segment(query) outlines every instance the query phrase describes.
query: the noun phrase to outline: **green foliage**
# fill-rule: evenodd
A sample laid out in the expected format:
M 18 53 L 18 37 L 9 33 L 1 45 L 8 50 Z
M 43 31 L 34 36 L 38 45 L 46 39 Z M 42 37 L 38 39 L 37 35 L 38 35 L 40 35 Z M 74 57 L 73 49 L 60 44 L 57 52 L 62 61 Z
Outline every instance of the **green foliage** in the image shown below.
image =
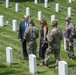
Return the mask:
M 26 7 L 30 7 L 30 11 L 31 9 L 30 14 L 31 14 L 30 17 L 31 18 L 34 20 L 36 26 L 40 31 L 41 26 L 39 21 L 37 19 L 38 11 L 42 11 L 42 13 L 45 19 L 47 20 L 49 29 L 50 31 L 51 29 L 50 23 L 51 19 L 51 15 L 56 15 L 56 16 L 58 19 L 59 23 L 58 27 L 62 29 L 63 32 L 65 24 L 65 19 L 67 15 L 67 9 L 68 7 L 72 7 L 72 22 L 75 22 L 76 24 L 76 2 L 72 3 L 68 3 L 68 1 L 66 0 L 51 0 L 51 1 L 49 0 L 49 4 L 48 8 L 44 8 L 44 6 L 43 1 L 45 0 L 41 0 L 41 3 L 37 4 L 34 4 L 33 0 L 10 0 L 10 8 L 7 8 L 5 7 L 5 0 L 4 1 L 4 2 L 1 2 L 1 0 L 0 1 L 0 15 L 4 15 L 4 19 L 6 22 L 7 18 L 9 22 L 8 26 L 0 27 L 0 75 L 33 75 L 29 73 L 29 66 L 28 61 L 24 60 L 23 57 L 20 59 L 17 58 L 18 52 L 20 52 L 22 56 L 23 54 L 22 55 L 22 51 L 21 43 L 18 39 L 18 32 L 13 32 L 12 29 L 12 20 L 15 19 L 18 21 L 17 31 L 19 28 L 19 24 L 22 20 L 23 22 L 23 17 L 26 13 L 25 11 Z M 34 75 L 58 75 L 58 70 L 55 69 L 55 60 L 53 54 L 52 57 L 50 59 L 50 69 L 45 69 L 47 68 L 37 66 L 37 70 L 38 70 L 37 74 Z M 69 68 L 68 68 L 69 70 L 68 75 L 71 75 L 72 67 L 75 67 L 75 71 L 76 69 L 76 56 L 74 60 L 71 60 L 67 59 L 67 54 L 63 47 L 63 42 L 62 40 L 61 49 L 61 55 L 60 55 L 62 60 L 65 60 L 68 64 Z M 11 65 L 8 65 L 6 62 L 6 52 L 5 48 L 9 46 L 12 47 L 13 51 L 13 62 L 15 62 Z M 18 12 L 15 12 L 15 3 L 20 3 L 18 4 L 22 7 L 22 11 Z M 55 4 L 58 3 L 60 4 L 60 12 L 56 13 L 58 12 L 55 12 Z M 39 49 L 39 40 L 38 38 L 37 43 L 38 43 L 37 56 L 38 57 Z M 37 58 L 37 63 L 38 63 L 42 60 L 38 58 Z M 75 57 L 76 55 L 76 48 L 75 50 Z

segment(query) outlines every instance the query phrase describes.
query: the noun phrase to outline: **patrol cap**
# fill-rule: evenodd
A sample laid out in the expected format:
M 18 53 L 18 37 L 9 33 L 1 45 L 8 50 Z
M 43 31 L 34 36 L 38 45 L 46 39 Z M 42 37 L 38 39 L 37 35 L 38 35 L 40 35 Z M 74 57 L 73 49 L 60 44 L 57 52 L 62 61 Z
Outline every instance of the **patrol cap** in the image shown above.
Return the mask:
M 71 20 L 71 17 L 69 16 L 67 16 L 65 20 L 68 21 L 66 20 Z
M 54 19 L 52 22 L 53 27 L 54 26 L 57 26 L 58 24 L 58 19 Z
M 58 19 L 55 19 L 51 22 L 58 22 Z
M 54 19 L 52 22 L 53 24 L 53 22 L 58 23 L 58 19 Z

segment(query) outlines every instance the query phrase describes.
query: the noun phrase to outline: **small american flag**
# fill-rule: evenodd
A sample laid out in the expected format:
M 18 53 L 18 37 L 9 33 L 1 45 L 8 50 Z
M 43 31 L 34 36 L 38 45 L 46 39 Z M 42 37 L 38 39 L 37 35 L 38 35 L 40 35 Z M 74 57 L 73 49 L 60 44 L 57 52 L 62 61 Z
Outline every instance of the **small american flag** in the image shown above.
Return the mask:
M 44 65 L 43 64 L 41 61 L 39 65 L 40 67 Z
M 7 26 L 9 22 L 7 18 L 6 23 Z
M 72 71 L 72 75 L 75 75 L 75 70 L 73 66 Z
M 19 51 L 17 58 L 20 59 L 21 57 L 21 55 Z

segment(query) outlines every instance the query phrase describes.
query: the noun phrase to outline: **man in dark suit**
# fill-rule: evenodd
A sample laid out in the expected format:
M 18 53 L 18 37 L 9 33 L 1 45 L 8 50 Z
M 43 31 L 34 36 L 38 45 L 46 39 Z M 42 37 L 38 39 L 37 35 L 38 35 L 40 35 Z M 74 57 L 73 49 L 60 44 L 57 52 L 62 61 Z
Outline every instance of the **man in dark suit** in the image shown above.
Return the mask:
M 24 16 L 24 21 L 20 23 L 19 30 L 19 32 L 18 39 L 22 42 L 23 54 L 24 59 L 27 60 L 28 58 L 28 56 L 26 48 L 26 40 L 24 40 L 24 32 L 28 27 L 29 26 L 28 23 L 29 16 L 25 15 Z

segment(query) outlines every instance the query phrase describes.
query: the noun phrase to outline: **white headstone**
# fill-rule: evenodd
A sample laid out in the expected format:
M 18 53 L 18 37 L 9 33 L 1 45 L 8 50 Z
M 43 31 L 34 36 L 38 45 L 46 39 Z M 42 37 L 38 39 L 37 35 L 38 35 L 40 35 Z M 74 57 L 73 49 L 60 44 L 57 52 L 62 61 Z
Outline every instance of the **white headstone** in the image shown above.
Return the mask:
M 6 8 L 9 8 L 9 0 L 6 0 Z
M 28 6 L 26 9 L 26 15 L 30 16 L 30 8 Z
M 52 15 L 51 18 L 51 24 L 52 22 L 52 21 L 56 19 L 55 15 Z
M 70 7 L 68 7 L 68 16 L 71 16 L 72 12 L 72 8 Z
M 38 4 L 38 0 L 34 0 L 34 3 L 37 4 Z
M 19 10 L 19 3 L 16 3 L 15 6 L 15 11 L 18 12 Z
M 64 36 L 64 50 L 66 50 L 66 38 Z
M 14 31 L 18 30 L 17 29 L 17 20 L 12 20 L 13 30 Z
M 56 12 L 59 12 L 59 3 L 56 3 L 56 9 L 55 7 Z
M 41 20 L 42 18 L 42 12 L 40 11 L 38 11 L 38 20 Z
M 69 0 L 69 3 L 72 3 L 72 0 Z
M 44 3 L 45 8 L 49 7 L 48 6 L 48 0 L 45 0 Z
M 0 15 L 0 26 L 2 26 L 3 28 L 4 24 L 4 16 L 2 15 Z
M 10 47 L 6 47 L 6 59 L 7 63 L 11 64 L 12 62 L 13 64 L 13 59 L 12 56 L 13 58 L 12 53 L 12 48 Z
M 5 0 L 8 1 L 10 0 Z
M 37 72 L 36 61 L 36 56 L 34 54 L 30 54 L 29 57 L 29 67 L 30 73 L 34 73 L 33 74 Z
M 59 61 L 58 64 L 58 72 L 59 74 L 57 75 L 68 75 L 68 67 L 67 62 L 63 61 Z

